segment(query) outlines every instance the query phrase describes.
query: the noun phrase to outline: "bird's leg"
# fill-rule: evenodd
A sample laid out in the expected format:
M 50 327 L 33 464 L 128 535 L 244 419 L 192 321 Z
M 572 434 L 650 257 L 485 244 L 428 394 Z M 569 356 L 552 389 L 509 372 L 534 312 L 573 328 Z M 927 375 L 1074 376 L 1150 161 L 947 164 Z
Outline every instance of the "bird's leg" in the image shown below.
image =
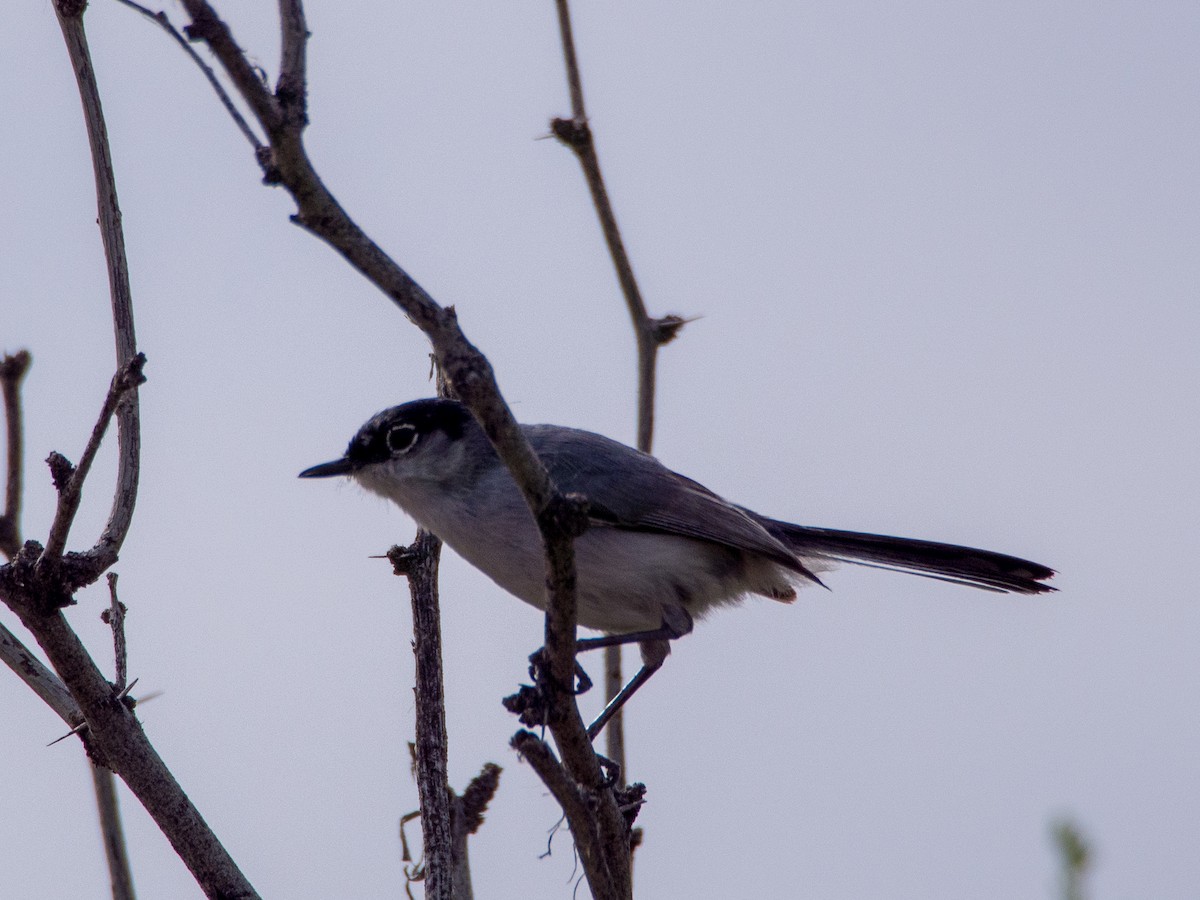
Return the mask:
M 611 646 L 636 642 L 640 644 L 644 663 L 641 668 L 608 704 L 587 730 L 589 739 L 594 739 L 608 722 L 638 689 L 656 672 L 661 668 L 670 650 L 669 642 L 691 632 L 693 625 L 692 618 L 682 606 L 670 606 L 663 609 L 663 623 L 659 629 L 633 633 L 581 639 L 577 643 L 577 652 Z
M 587 733 L 590 740 L 594 739 L 608 722 L 635 692 L 643 684 L 663 665 L 660 661 L 652 665 L 644 664 L 639 670 L 621 690 L 606 706 L 600 714 L 587 728 Z
M 599 637 L 577 639 L 575 652 L 579 653 L 598 648 L 635 643 L 643 644 L 670 641 L 689 634 L 693 629 L 693 618 L 681 605 L 663 606 L 663 617 L 661 626 L 656 629 L 630 633 L 605 635 Z M 662 654 L 664 659 L 669 650 Z
M 693 619 L 681 605 L 663 606 L 663 624 L 657 629 L 576 640 L 576 653 L 608 646 L 639 643 L 644 665 L 609 703 L 587 730 L 592 740 L 623 705 L 663 664 L 670 651 L 669 642 L 691 632 L 693 625 Z M 545 702 L 543 680 L 548 677 L 544 646 L 530 656 L 530 675 L 534 682 L 534 686 L 522 686 L 518 693 L 504 699 L 504 705 L 509 711 L 518 714 L 522 723 L 532 728 L 545 723 Z M 576 660 L 575 673 L 579 683 L 571 689 L 577 696 L 590 688 L 593 684 Z

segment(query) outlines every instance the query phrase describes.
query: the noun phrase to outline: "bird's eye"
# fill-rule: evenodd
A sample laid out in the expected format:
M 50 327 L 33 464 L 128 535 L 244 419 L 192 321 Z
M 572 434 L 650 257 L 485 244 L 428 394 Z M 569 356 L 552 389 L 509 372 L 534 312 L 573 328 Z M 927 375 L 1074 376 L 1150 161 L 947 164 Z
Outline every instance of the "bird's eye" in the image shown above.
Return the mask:
M 388 431 L 386 437 L 386 445 L 393 455 L 400 455 L 405 453 L 415 445 L 418 436 L 416 427 L 410 424 L 393 425 Z

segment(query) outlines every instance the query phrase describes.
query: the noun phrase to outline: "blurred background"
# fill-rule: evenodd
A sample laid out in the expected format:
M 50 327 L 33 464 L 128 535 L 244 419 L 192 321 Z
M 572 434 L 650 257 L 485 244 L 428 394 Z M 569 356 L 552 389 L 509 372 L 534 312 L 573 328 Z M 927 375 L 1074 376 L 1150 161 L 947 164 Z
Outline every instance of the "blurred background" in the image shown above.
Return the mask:
M 1200 124 L 1196 95 L 1200 9 L 1193 3 L 859 3 L 663 4 L 583 2 L 573 10 L 589 111 L 613 200 L 651 312 L 699 316 L 661 356 L 656 452 L 667 465 L 758 511 L 789 521 L 961 542 L 1026 556 L 1059 568 L 1058 595 L 1020 598 L 847 567 L 789 607 L 759 600 L 702 621 L 628 710 L 630 777 L 649 785 L 635 879 L 638 897 L 996 898 L 1059 896 L 1053 823 L 1071 819 L 1092 845 L 1091 898 L 1200 896 L 1199 609 L 1193 586 L 1198 543 Z M 259 892 L 272 898 L 395 897 L 403 890 L 397 819 L 418 805 L 406 745 L 414 727 L 408 595 L 379 554 L 415 531 L 400 511 L 348 484 L 298 482 L 297 471 L 338 455 L 359 424 L 380 408 L 432 393 L 425 338 L 339 257 L 288 221 L 289 197 L 262 185 L 251 152 L 192 63 L 159 29 L 110 0 L 95 0 L 86 16 L 113 148 L 148 383 L 142 390 L 144 457 L 136 522 L 118 564 L 136 692 L 165 692 L 138 711 L 154 743 Z M 574 425 L 634 442 L 634 340 L 577 163 L 547 135 L 550 117 L 569 113 L 553 4 L 310 3 L 310 153 L 323 178 L 359 223 L 442 303 L 456 305 L 465 332 L 489 356 L 518 419 Z M 42 459 L 53 449 L 78 460 L 115 365 L 91 171 L 77 93 L 50 3 L 24 0 L 5 9 L 0 35 L 0 143 L 7 214 L 0 219 L 0 351 L 34 353 L 25 393 L 28 470 L 23 534 L 44 540 L 55 499 Z M 442 577 L 451 780 L 461 789 L 487 760 L 504 766 L 500 790 L 470 851 L 478 897 L 572 897 L 577 871 L 565 832 L 542 859 L 558 810 L 507 743 L 517 724 L 501 707 L 541 640 L 542 617 L 448 554 Z M 13 897 L 103 897 L 108 888 L 86 761 L 57 718 L 14 676 L 0 672 L 0 856 Z M 194 898 L 200 891 L 134 798 L 122 791 L 134 876 L 144 898 Z M 219 3 L 241 44 L 273 79 L 279 66 L 275 3 Z M 90 545 L 108 513 L 114 456 L 108 446 L 88 484 L 74 545 Z M 112 667 L 103 581 L 68 614 L 102 664 Z

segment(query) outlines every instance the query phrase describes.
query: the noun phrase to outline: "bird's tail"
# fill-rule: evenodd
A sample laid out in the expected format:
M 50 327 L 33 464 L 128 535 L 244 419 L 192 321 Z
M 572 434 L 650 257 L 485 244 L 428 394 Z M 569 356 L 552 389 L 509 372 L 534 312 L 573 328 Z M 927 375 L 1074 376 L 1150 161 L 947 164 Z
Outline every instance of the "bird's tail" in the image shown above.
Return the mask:
M 1035 562 L 995 552 L 937 542 L 803 526 L 763 518 L 759 521 L 769 532 L 803 559 L 830 560 L 905 572 L 994 591 L 1037 594 L 1056 590 L 1043 582 L 1055 574 L 1054 570 Z

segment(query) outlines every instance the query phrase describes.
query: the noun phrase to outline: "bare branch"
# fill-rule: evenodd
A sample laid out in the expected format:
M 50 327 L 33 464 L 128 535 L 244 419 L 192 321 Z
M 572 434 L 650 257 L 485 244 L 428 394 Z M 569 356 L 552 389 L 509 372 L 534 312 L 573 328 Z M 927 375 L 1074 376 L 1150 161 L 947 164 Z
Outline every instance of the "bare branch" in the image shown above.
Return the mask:
M 538 519 L 550 507 L 555 491 L 545 469 L 529 447 L 500 394 L 489 362 L 463 335 L 452 307 L 443 307 L 361 230 L 323 183 L 308 158 L 302 142 L 303 121 L 284 120 L 278 101 L 262 84 L 232 36 L 229 29 L 206 0 L 182 0 L 194 22 L 184 30 L 192 39 L 206 41 L 269 135 L 276 169 L 267 174 L 291 193 L 299 208 L 292 220 L 326 242 L 390 298 L 430 339 L 436 356 L 459 397 L 470 408 L 509 467 Z
M 281 42 L 281 68 L 276 87 L 276 95 L 288 121 L 301 127 L 307 124 L 307 112 L 306 49 L 309 35 L 301 0 L 280 0 Z
M 0 624 L 0 658 L 22 680 L 72 729 L 85 721 L 82 712 L 66 686 L 56 674 L 44 666 L 24 644 L 4 626 Z
M 95 762 L 114 768 L 142 803 L 209 897 L 254 898 L 258 896 L 176 781 L 147 738 L 132 710 L 133 702 L 120 698 L 99 670 L 59 610 L 46 612 L 21 594 L 20 582 L 33 580 L 31 568 L 13 572 L 17 562 L 0 570 L 0 591 L 32 633 L 77 702 L 89 727 L 81 734 Z
M 556 758 L 548 745 L 531 732 L 522 729 L 511 740 L 511 746 L 529 763 L 563 810 L 571 828 L 571 832 L 594 897 L 598 900 L 632 897 L 632 891 L 627 872 L 613 871 L 612 862 L 629 856 L 627 831 L 616 837 L 616 847 L 607 841 L 614 837 L 603 828 L 603 816 L 595 814 L 594 808 L 600 795 L 593 793 L 590 798 Z M 611 798 L 611 791 L 604 789 L 603 793 Z
M 91 149 L 97 189 L 98 212 L 107 265 L 119 370 L 78 471 L 57 454 L 50 459 L 61 498 L 46 551 L 31 540 L 0 572 L 0 595 L 34 636 L 81 710 L 87 728 L 75 727 L 95 763 L 112 767 L 136 794 L 209 897 L 248 898 L 257 896 L 149 743 L 132 711 L 134 702 L 107 682 L 57 607 L 72 600 L 72 590 L 94 579 L 114 561 L 131 523 L 138 482 L 140 443 L 136 388 L 145 359 L 136 350 L 132 306 L 116 190 L 103 115 L 82 21 L 83 0 L 55 0 L 55 9 L 79 87 Z M 116 411 L 119 435 L 117 488 L 108 522 L 96 546 L 86 554 L 62 555 L 78 502 L 79 492 L 108 421 Z
M 122 367 L 137 355 L 137 349 L 130 284 L 113 166 L 100 98 L 82 19 L 85 4 L 75 0 L 55 0 L 55 8 L 80 93 L 96 182 L 98 216 L 108 270 L 117 364 Z M 140 433 L 137 393 L 133 389 L 121 401 L 118 411 L 118 477 L 109 519 L 99 541 L 91 553 L 92 560 L 102 571 L 114 562 L 131 524 L 139 477 Z
M 20 387 L 31 363 L 31 357 L 28 351 L 23 350 L 0 359 L 0 391 L 3 395 L 3 401 L 6 424 L 6 436 L 7 470 L 4 511 L 0 518 L 0 550 L 9 560 L 15 556 L 21 545 L 20 515 L 23 491 L 22 481 L 24 448 L 22 407 L 20 395 Z
M 394 546 L 387 552 L 396 574 L 406 576 L 409 582 L 412 609 L 416 674 L 414 689 L 416 710 L 415 768 L 420 800 L 425 867 L 425 896 L 431 900 L 449 900 L 453 897 L 454 847 L 451 799 L 448 777 L 448 739 L 445 718 L 440 626 L 437 578 L 441 541 L 431 533 L 420 529 L 413 544 L 405 548 Z
M 110 593 L 110 607 L 101 614 L 102 621 L 109 625 L 113 633 L 114 644 L 115 674 L 114 688 L 119 695 L 126 690 L 127 672 L 127 653 L 124 623 L 126 608 L 118 599 L 116 585 L 118 577 L 117 573 L 109 572 L 106 577 Z
M 55 483 L 59 490 L 57 509 L 44 550 L 38 564 L 42 568 L 55 564 L 61 559 L 69 533 L 82 498 L 82 489 L 109 423 L 124 396 L 145 381 L 142 370 L 146 360 L 144 355 L 139 353 L 125 364 L 113 377 L 99 416 L 78 465 L 73 468 L 61 455 L 53 454 L 48 461 L 55 475 Z
M 555 0 L 568 83 L 573 119 L 583 123 L 587 120 L 580 73 L 567 0 Z
M 114 775 L 110 769 L 93 764 L 92 771 L 94 788 L 114 900 L 134 900 L 135 895 L 120 815 Z M 113 631 L 116 680 L 112 687 L 119 698 L 127 694 L 127 653 L 124 626 L 126 607 L 119 601 L 116 589 L 118 574 L 109 571 L 107 578 L 110 595 L 110 607 L 101 613 L 101 618 Z
M 119 809 L 115 780 L 112 771 L 105 767 L 93 764 L 91 767 L 103 842 L 110 875 L 111 889 L 113 900 L 134 900 L 135 896 L 132 875 L 129 864 Z
M 552 132 L 576 154 L 583 170 L 636 335 L 638 347 L 638 448 L 650 453 L 653 434 L 657 347 L 672 340 L 686 320 L 678 316 L 668 316 L 660 321 L 649 316 L 618 226 L 601 171 L 597 152 L 584 105 L 582 86 L 570 20 L 568 0 L 555 0 L 557 9 L 572 106 L 572 118 L 556 118 L 551 123 Z
M 235 42 L 229 29 L 207 2 L 198 3 L 185 1 L 185 7 L 193 23 L 185 27 L 184 33 L 192 41 L 203 41 L 208 44 L 230 77 L 235 87 L 245 100 L 271 140 L 281 126 L 282 115 L 275 97 L 260 78 L 256 69 L 251 65 Z
M 605 742 L 605 754 L 617 768 L 619 780 L 623 783 L 627 776 L 627 760 L 625 751 L 624 708 L 619 706 L 604 728 Z M 610 704 L 618 696 L 625 684 L 622 663 L 622 644 L 603 648 L 604 683 L 605 703 Z
M 687 320 L 673 314 L 655 320 L 648 313 L 621 235 L 602 174 L 593 136 L 586 114 L 580 69 L 574 41 L 568 0 L 555 0 L 572 111 L 571 119 L 558 118 L 551 122 L 552 132 L 575 153 L 585 176 L 633 326 L 638 352 L 638 394 L 637 435 L 638 448 L 647 454 L 652 451 L 655 409 L 657 349 L 674 338 Z M 623 776 L 626 770 L 623 711 L 618 710 L 606 727 L 606 752 Z M 612 702 L 624 685 L 620 645 L 604 649 L 605 686 L 606 702 Z
M 184 36 L 177 30 L 163 11 L 155 12 L 131 0 L 116 0 L 120 3 L 134 10 L 157 24 L 167 32 L 202 71 L 224 107 L 256 152 L 264 150 L 262 143 L 236 107 L 228 93 L 221 84 L 212 68 L 196 52 Z

